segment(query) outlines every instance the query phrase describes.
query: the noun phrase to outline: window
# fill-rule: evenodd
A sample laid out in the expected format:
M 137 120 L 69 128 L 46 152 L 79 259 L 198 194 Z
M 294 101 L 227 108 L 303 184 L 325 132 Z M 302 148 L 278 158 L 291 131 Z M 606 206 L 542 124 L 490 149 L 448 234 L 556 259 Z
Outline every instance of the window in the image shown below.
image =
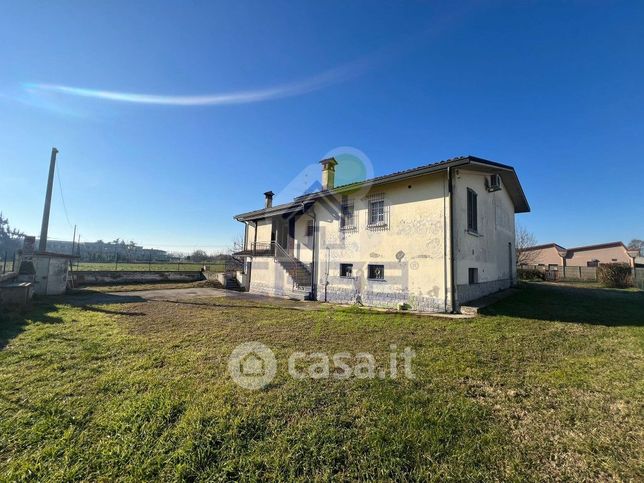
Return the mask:
M 557 271 L 558 269 L 558 265 L 556 264 L 549 264 L 548 266 L 548 270 L 553 271 Z
M 478 282 L 478 268 L 469 268 L 468 271 L 468 281 L 470 285 L 477 284 Z
M 587 267 L 598 267 L 599 263 L 599 260 L 592 260 L 587 262 Z
M 343 277 L 348 277 L 348 278 L 352 277 L 352 271 L 353 265 L 351 264 L 340 264 L 340 276 Z
M 467 190 L 467 227 L 468 231 L 478 232 L 477 213 L 477 194 L 469 188 Z
M 314 231 L 314 224 L 313 220 L 308 220 L 306 228 L 306 231 L 305 236 L 310 238 L 313 237 Z
M 381 200 L 371 200 L 369 203 L 369 225 L 380 225 L 385 223 L 384 210 L 384 200 L 380 199 Z
M 355 228 L 354 217 L 354 205 L 353 200 L 349 200 L 347 196 L 342 197 L 341 211 L 340 228 L 345 230 Z
M 368 279 L 375 280 L 384 280 L 384 265 L 368 265 Z

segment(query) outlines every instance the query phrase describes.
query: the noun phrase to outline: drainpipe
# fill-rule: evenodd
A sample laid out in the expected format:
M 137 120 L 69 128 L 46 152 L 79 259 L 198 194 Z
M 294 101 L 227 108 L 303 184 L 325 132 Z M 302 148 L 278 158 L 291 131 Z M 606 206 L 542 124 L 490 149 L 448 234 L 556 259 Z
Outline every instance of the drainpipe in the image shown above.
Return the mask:
M 315 279 L 315 273 L 316 265 L 315 260 L 316 256 L 317 224 L 317 220 L 316 215 L 313 209 L 312 214 L 306 212 L 304 202 L 302 202 L 302 213 L 310 216 L 313 220 L 313 241 L 312 250 L 311 273 L 311 300 L 317 300 L 316 288 Z
M 456 259 L 454 250 L 455 244 L 454 214 L 453 201 L 454 192 L 453 187 L 452 167 L 448 166 L 448 190 L 449 194 L 450 230 L 450 276 L 451 282 L 450 286 L 451 292 L 451 304 L 452 308 L 451 313 L 458 313 L 456 306 L 456 282 L 455 278 L 456 266 Z

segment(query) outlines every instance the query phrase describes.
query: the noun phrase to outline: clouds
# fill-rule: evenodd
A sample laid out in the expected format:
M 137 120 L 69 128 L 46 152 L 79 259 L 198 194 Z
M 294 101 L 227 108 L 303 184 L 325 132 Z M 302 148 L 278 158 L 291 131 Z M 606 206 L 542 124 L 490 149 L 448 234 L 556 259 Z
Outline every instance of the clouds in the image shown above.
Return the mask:
M 255 103 L 282 98 L 303 95 L 355 78 L 362 74 L 374 64 L 374 58 L 364 58 L 351 63 L 328 70 L 316 75 L 302 80 L 265 88 L 198 95 L 160 95 L 156 94 L 124 92 L 42 83 L 23 83 L 24 90 L 33 95 L 48 95 L 69 96 L 124 103 L 171 106 L 212 106 Z

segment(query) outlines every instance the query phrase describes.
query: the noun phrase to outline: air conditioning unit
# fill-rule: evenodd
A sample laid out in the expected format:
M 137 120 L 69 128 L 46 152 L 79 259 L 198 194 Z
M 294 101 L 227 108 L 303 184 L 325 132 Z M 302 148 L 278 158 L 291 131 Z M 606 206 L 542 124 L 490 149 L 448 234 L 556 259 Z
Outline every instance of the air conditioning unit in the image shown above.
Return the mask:
M 492 174 L 486 181 L 487 188 L 488 192 L 492 192 L 496 191 L 501 190 L 501 180 L 499 175 L 497 174 Z

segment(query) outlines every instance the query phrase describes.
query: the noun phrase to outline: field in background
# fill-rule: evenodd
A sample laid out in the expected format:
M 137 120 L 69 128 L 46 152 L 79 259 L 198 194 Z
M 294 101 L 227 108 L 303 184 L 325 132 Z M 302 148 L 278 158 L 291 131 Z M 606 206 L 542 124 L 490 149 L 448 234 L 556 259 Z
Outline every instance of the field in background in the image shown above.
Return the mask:
M 221 272 L 225 271 L 225 262 L 205 262 L 201 263 L 185 262 L 136 262 L 132 263 L 126 262 L 120 262 L 117 264 L 113 262 L 81 262 L 73 264 L 73 269 L 79 271 L 199 271 L 204 265 L 208 271 L 217 272 Z
M 486 314 L 473 319 L 449 319 L 271 299 L 254 299 L 246 296 L 147 301 L 138 296 L 100 295 L 104 304 L 96 305 L 97 295 L 64 298 L 35 305 L 33 311 L 0 313 L 0 472 L 7 481 L 22 480 L 331 480 L 568 480 L 642 480 L 644 380 L 644 292 L 536 283 L 486 309 Z M 292 379 L 286 372 L 286 360 L 292 352 L 371 352 L 379 363 L 387 360 L 391 344 L 415 349 L 414 379 Z M 234 384 L 227 371 L 227 357 L 239 343 L 259 340 L 275 350 L 278 362 L 278 377 L 262 391 L 247 391 Z

